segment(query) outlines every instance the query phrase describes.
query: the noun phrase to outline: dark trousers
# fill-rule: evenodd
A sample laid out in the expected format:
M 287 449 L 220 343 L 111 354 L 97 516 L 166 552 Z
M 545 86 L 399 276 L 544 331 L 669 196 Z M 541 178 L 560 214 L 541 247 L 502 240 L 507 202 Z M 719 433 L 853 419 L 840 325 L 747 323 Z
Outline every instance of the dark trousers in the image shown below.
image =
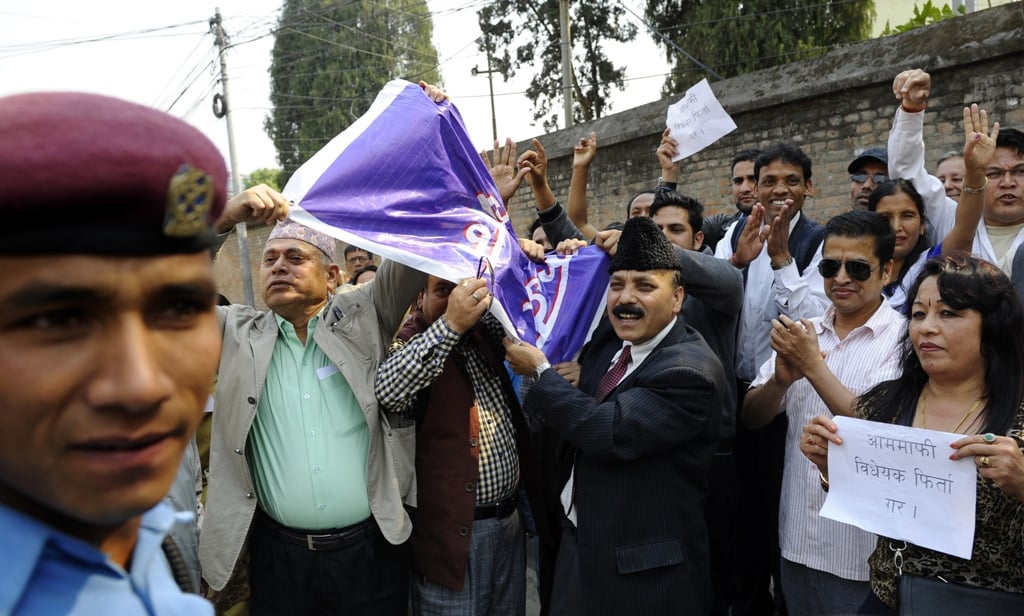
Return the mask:
M 553 590 L 550 601 L 550 615 L 555 616 L 582 616 L 582 593 L 576 544 L 576 532 L 567 519 L 563 530 L 553 574 Z
M 779 571 L 781 562 L 778 529 L 778 517 L 788 421 L 785 414 L 780 414 L 766 427 L 748 431 L 740 418 L 746 390 L 745 384 L 739 388 L 737 430 L 734 453 L 739 493 L 736 539 L 738 554 L 735 571 L 732 616 L 784 616 L 786 612 Z
M 738 492 L 735 462 L 732 451 L 731 438 L 727 448 L 720 447 L 713 458 L 707 473 L 707 497 L 704 515 L 708 534 L 709 562 L 713 593 L 712 616 L 729 616 L 737 561 L 745 555 L 737 552 L 736 533 L 736 522 L 738 514 Z
M 250 537 L 250 598 L 249 607 L 251 616 L 272 616 L 313 614 L 324 615 L 406 616 L 408 608 L 410 558 L 407 545 L 392 546 L 373 523 L 373 530 L 345 545 L 329 551 L 313 551 L 282 538 L 264 513 L 257 512 Z
M 897 616 L 897 610 L 890 607 L 879 599 L 875 593 L 871 592 L 857 612 L 857 616 Z

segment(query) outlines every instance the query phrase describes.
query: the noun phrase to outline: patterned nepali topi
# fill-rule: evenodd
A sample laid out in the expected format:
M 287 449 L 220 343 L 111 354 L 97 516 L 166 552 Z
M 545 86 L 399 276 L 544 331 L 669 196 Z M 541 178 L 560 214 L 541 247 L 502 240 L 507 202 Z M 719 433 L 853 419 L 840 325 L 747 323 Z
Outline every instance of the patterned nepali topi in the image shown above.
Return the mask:
M 0 234 L 0 255 L 72 254 L 127 255 L 146 256 L 196 252 L 208 249 L 216 239 L 212 226 L 224 208 L 226 200 L 227 169 L 221 152 L 198 130 L 179 119 L 154 109 L 107 96 L 69 92 L 26 93 L 0 99 L 0 179 L 5 193 L 2 207 L 5 223 Z
M 267 241 L 278 239 L 294 239 L 303 241 L 314 246 L 320 250 L 329 258 L 331 262 L 335 262 L 336 250 L 336 244 L 334 238 L 296 222 L 289 218 L 277 223 L 271 232 Z
M 644 271 L 653 270 L 681 270 L 679 260 L 672 245 L 652 219 L 646 216 L 637 216 L 626 221 L 619 239 L 617 249 L 609 267 L 609 273 L 624 270 Z

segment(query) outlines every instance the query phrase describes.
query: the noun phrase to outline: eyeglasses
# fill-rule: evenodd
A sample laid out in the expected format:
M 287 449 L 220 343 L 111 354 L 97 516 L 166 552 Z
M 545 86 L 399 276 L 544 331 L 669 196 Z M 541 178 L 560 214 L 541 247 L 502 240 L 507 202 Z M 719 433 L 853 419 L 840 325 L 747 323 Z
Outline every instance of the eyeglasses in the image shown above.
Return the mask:
M 876 174 L 870 175 L 866 173 L 855 173 L 850 175 L 850 181 L 861 184 L 865 183 L 869 177 L 872 179 L 875 184 L 879 184 L 888 180 L 890 178 L 885 174 Z
M 872 267 L 867 263 L 863 261 L 840 261 L 836 259 L 824 258 L 818 263 L 818 270 L 821 276 L 826 279 L 835 277 L 838 274 L 841 267 L 845 267 L 847 274 L 854 280 L 863 282 L 869 278 L 874 270 L 881 266 Z

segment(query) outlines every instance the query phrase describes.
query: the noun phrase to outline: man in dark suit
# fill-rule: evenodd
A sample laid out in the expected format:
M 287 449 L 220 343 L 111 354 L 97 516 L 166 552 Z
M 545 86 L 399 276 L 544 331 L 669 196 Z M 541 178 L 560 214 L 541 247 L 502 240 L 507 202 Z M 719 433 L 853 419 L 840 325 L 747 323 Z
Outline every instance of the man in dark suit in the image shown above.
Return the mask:
M 524 409 L 558 432 L 575 451 L 573 471 L 561 495 L 566 518 L 556 568 L 552 602 L 552 614 L 707 614 L 711 600 L 707 540 L 703 515 L 707 470 L 717 443 L 722 396 L 728 387 L 721 365 L 702 338 L 678 316 L 685 296 L 679 261 L 670 244 L 650 218 L 642 217 L 628 220 L 617 243 L 604 237 L 600 242 L 613 255 L 607 313 L 580 356 L 581 374 L 578 390 L 551 369 L 543 353 L 529 344 L 506 341 L 507 359 L 515 372 L 538 376 L 524 400 Z

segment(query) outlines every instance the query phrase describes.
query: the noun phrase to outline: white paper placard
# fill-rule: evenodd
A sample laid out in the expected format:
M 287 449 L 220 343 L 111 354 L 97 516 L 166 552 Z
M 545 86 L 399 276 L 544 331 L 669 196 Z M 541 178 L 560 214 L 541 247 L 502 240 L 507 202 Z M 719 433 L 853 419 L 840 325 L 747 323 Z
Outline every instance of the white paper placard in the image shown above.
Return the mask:
M 837 434 L 843 441 L 842 445 L 829 444 L 828 459 L 830 489 L 819 515 L 838 521 L 851 524 L 870 532 L 967 559 L 971 557 L 975 525 L 976 481 L 977 469 L 972 457 L 951 461 L 948 456 L 954 451 L 948 446 L 962 435 L 836 416 Z
M 702 150 L 737 128 L 736 124 L 723 108 L 712 91 L 706 78 L 686 91 L 682 99 L 668 108 L 666 124 L 670 131 L 670 136 L 678 142 L 678 152 L 672 162 L 680 160 Z

